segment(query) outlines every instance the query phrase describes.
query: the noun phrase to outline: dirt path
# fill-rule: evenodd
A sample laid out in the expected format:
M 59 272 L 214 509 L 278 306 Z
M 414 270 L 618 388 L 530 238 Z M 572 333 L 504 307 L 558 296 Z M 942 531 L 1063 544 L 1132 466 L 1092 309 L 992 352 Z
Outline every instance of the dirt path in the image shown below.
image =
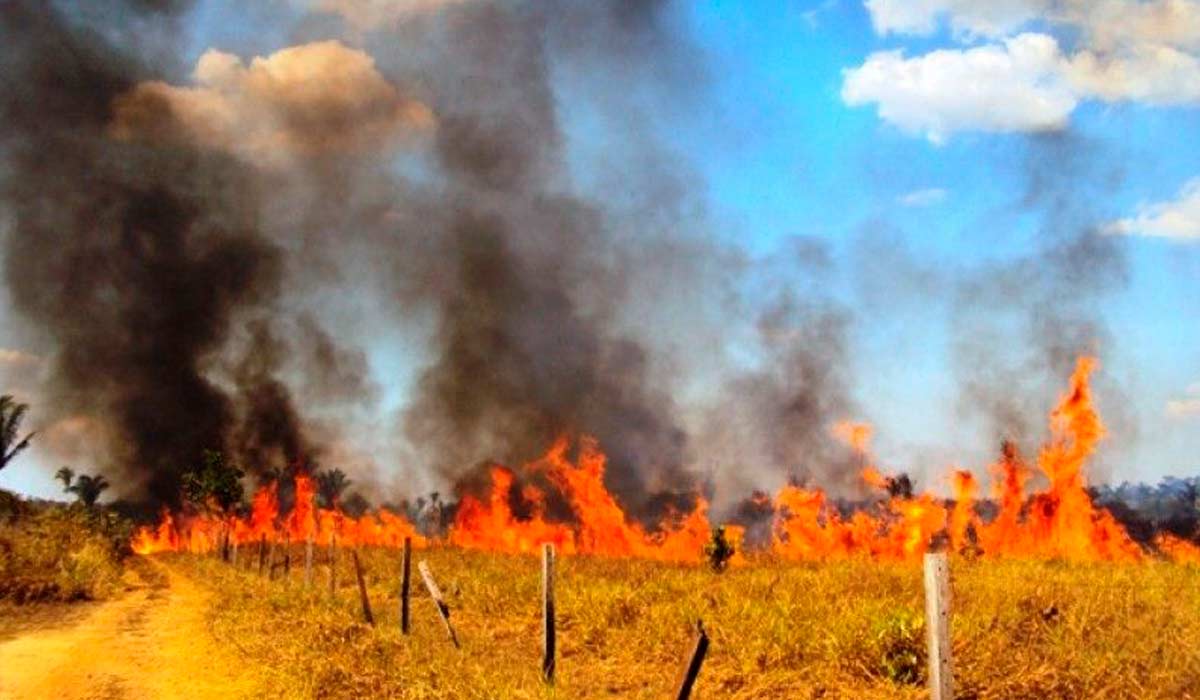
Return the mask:
M 246 663 L 214 642 L 205 623 L 208 593 L 164 565 L 145 560 L 146 574 L 130 573 L 134 589 L 118 599 L 103 604 L 84 619 L 67 627 L 27 633 L 0 644 L 0 700 L 82 699 L 122 700 L 247 698 L 257 693 L 249 674 L 238 675 Z

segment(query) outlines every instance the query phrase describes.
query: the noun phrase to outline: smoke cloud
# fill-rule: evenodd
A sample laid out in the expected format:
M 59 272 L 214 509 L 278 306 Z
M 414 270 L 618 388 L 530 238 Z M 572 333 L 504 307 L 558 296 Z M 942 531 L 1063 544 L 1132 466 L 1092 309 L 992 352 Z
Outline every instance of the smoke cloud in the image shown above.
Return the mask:
M 101 466 L 126 493 L 175 504 L 181 473 L 207 449 L 224 449 L 255 474 L 302 463 L 343 468 L 361 485 L 386 487 L 390 475 L 408 491 L 470 485 L 490 459 L 516 466 L 536 458 L 560 435 L 592 435 L 609 456 L 608 485 L 632 514 L 654 520 L 666 505 L 704 495 L 729 512 L 749 493 L 795 479 L 846 493 L 856 488 L 856 462 L 828 431 L 834 422 L 858 416 L 851 345 L 858 312 L 828 291 L 837 272 L 836 253 L 817 241 L 797 237 L 770 255 L 750 254 L 716 234 L 706 211 L 703 182 L 656 137 L 657 121 L 705 100 L 707 59 L 680 37 L 669 1 L 557 0 L 550 2 L 301 2 L 290 46 L 211 47 L 194 62 L 172 54 L 187 3 L 112 1 L 114 12 L 69 14 L 54 3 L 15 0 L 0 5 L 0 59 L 13 87 L 0 98 L 3 204 L 13 219 L 4 239 L 5 278 L 15 310 L 46 335 L 45 413 L 67 435 L 103 444 Z M 993 419 L 1002 434 L 1043 413 L 999 399 L 1031 364 L 1047 364 L 1055 388 L 1073 355 L 1104 335 L 1090 303 L 1124 273 L 1112 237 L 1053 236 L 1030 258 L 975 272 L 920 274 L 919 288 L 951 289 L 963 399 Z M 594 182 L 575 172 L 564 104 L 587 110 L 614 135 Z M 1007 329 L 980 309 L 1010 307 L 1029 361 L 1010 364 Z M 417 366 L 395 406 L 383 399 L 400 379 L 374 363 L 382 351 Z

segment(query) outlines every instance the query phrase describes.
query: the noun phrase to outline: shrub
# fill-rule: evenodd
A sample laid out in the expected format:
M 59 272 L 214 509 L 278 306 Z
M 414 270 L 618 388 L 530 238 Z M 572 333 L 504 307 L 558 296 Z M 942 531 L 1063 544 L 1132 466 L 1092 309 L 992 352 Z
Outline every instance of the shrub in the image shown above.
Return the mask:
M 874 651 L 879 675 L 899 684 L 920 684 L 924 682 L 924 671 L 927 655 L 924 632 L 924 621 L 922 616 L 909 610 L 903 610 L 889 616 L 877 624 L 873 639 L 875 646 Z

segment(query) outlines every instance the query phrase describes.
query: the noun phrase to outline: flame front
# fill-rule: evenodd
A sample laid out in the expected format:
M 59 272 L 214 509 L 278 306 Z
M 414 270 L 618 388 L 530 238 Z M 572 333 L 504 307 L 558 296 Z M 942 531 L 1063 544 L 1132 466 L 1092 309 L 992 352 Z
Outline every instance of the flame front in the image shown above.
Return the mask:
M 514 474 L 501 466 L 491 469 L 492 487 L 487 501 L 468 496 L 463 498 L 449 533 L 450 542 L 459 546 L 528 553 L 546 542 L 553 543 L 565 553 L 581 553 L 615 557 L 635 557 L 671 561 L 695 561 L 710 535 L 706 501 L 700 498 L 691 513 L 667 517 L 653 534 L 630 519 L 604 484 L 606 458 L 594 439 L 586 436 L 580 440 L 578 461 L 573 465 L 567 456 L 571 443 L 567 437 L 560 437 L 543 457 L 525 467 L 525 473 L 543 475 L 567 501 L 575 519 L 569 524 L 547 522 L 544 517 L 545 492 L 529 485 L 516 494 L 533 515 L 526 518 L 515 518 L 510 502 L 513 495 Z M 740 537 L 740 527 L 730 532 L 733 537 Z
M 151 554 L 166 551 L 208 552 L 214 550 L 227 540 L 230 545 L 257 542 L 303 542 L 311 538 L 318 543 L 327 543 L 336 535 L 338 541 L 348 546 L 361 545 L 399 547 L 407 537 L 418 547 L 426 546 L 427 541 L 407 519 L 384 510 L 357 518 L 352 517 L 337 509 L 317 508 L 315 499 L 316 489 L 311 475 L 300 473 L 295 476 L 295 503 L 286 517 L 281 517 L 277 482 L 268 483 L 254 492 L 248 517 L 201 515 L 177 518 L 165 511 L 159 525 L 152 528 L 144 527 L 135 532 L 131 544 L 133 551 L 139 554 Z
M 990 556 L 1061 559 L 1079 561 L 1138 561 L 1147 556 L 1111 514 L 1094 506 L 1087 492 L 1084 467 L 1106 432 L 1092 401 L 1089 380 L 1098 363 L 1086 356 L 1078 361 L 1067 389 L 1050 415 L 1050 438 L 1037 455 L 1035 472 L 1011 443 L 1005 443 L 1000 459 L 990 467 L 995 515 L 985 521 L 978 513 L 979 482 L 970 471 L 952 470 L 949 481 L 954 498 L 944 501 L 929 493 L 911 494 L 906 482 L 887 477 L 874 466 L 869 449 L 871 426 L 846 422 L 833 426 L 831 431 L 856 453 L 864 485 L 881 493 L 874 505 L 844 513 L 821 490 L 785 485 L 770 502 L 774 517 L 768 553 L 789 560 L 821 560 L 861 556 L 900 561 L 918 558 L 941 540 L 955 551 Z M 542 457 L 516 471 L 500 465 L 490 467 L 490 490 L 483 496 L 466 495 L 460 501 L 445 540 L 459 547 L 518 553 L 534 552 L 544 543 L 553 543 L 562 553 L 696 562 L 711 533 L 707 500 L 697 495 L 691 512 L 669 512 L 656 527 L 647 528 L 628 516 L 604 482 L 606 458 L 594 438 L 580 437 L 574 462 L 569 457 L 573 441 L 562 435 Z M 277 484 L 268 484 L 254 494 L 249 517 L 194 517 L 181 520 L 167 512 L 158 526 L 137 531 L 133 550 L 143 554 L 180 549 L 203 550 L 215 547 L 223 535 L 233 541 L 328 541 L 335 535 L 344 543 L 395 547 L 408 536 L 420 547 L 428 543 L 409 521 L 387 511 L 354 519 L 337 508 L 316 508 L 313 478 L 303 473 L 295 477 L 295 506 L 281 519 Z M 1158 551 L 1178 561 L 1200 563 L 1200 548 L 1185 540 L 1163 534 L 1154 541 Z M 745 563 L 740 551 L 744 528 L 730 525 L 725 532 L 739 545 L 735 563 Z M 570 510 L 556 519 L 546 513 L 550 495 Z M 1046 481 L 1046 489 L 1030 494 L 1027 489 L 1038 471 Z

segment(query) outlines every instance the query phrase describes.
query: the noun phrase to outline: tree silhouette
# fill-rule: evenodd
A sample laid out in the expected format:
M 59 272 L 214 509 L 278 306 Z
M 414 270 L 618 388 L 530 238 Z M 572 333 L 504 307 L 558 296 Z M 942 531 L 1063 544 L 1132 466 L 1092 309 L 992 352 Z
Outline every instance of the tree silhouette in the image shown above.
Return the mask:
M 75 476 L 74 470 L 68 466 L 62 466 L 55 474 L 55 479 L 61 481 L 64 487 L 64 492 L 69 492 Z
M 185 472 L 183 476 L 183 489 L 184 497 L 195 509 L 205 512 L 215 509 L 220 512 L 227 512 L 241 502 L 244 492 L 241 482 L 244 473 L 237 465 L 227 461 L 220 451 L 205 450 L 200 465 Z
M 10 395 L 2 395 L 0 399 L 0 470 L 4 469 L 18 454 L 28 448 L 34 433 L 28 433 L 22 438 L 18 438 L 20 426 L 28 409 L 28 405 L 18 402 Z
M 65 490 L 75 494 L 79 501 L 89 508 L 94 506 L 102 493 L 108 489 L 110 485 L 102 474 L 94 476 L 84 474 L 78 476 L 74 483 Z
M 316 473 L 316 478 L 318 489 L 318 494 L 324 507 L 329 508 L 335 507 L 341 499 L 342 494 L 352 483 L 341 470 L 337 468 Z

